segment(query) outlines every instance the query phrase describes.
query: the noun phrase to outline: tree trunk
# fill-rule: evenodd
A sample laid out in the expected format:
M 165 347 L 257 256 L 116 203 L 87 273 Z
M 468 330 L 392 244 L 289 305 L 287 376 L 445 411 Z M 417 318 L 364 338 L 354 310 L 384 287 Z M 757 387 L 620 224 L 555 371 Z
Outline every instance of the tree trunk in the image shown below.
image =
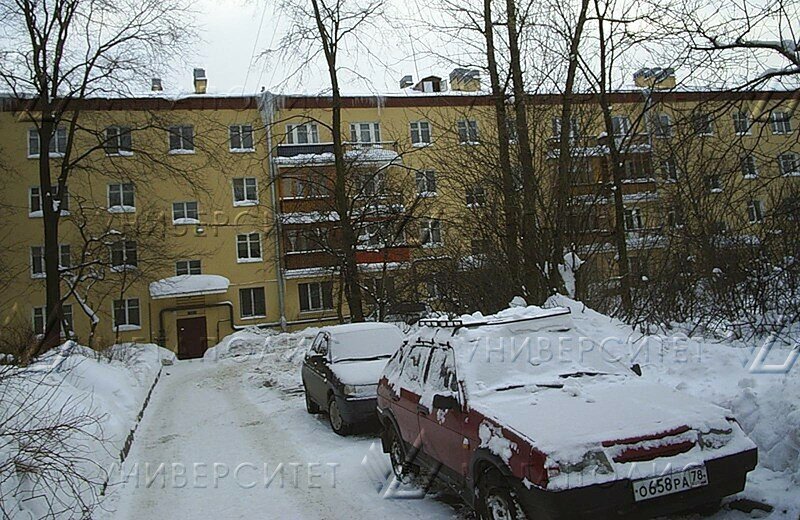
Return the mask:
M 484 0 L 484 28 L 487 50 L 487 58 L 492 94 L 494 101 L 498 141 L 498 156 L 502 177 L 504 225 L 504 245 L 510 274 L 514 291 L 518 289 L 520 281 L 519 273 L 520 265 L 520 258 L 517 244 L 519 233 L 517 198 L 510 158 L 509 134 L 507 124 L 507 115 L 505 101 L 505 93 L 500 81 L 496 59 L 491 6 L 492 0 Z
M 533 166 L 533 154 L 530 141 L 525 87 L 523 78 L 516 20 L 516 0 L 506 0 L 507 14 L 507 24 L 514 99 L 515 122 L 518 144 L 518 154 L 522 177 L 523 191 L 523 199 L 522 222 L 523 280 L 529 295 L 539 302 L 544 301 L 548 295 L 539 270 L 539 247 L 537 206 L 539 189 Z
M 553 218 L 552 255 L 549 274 L 551 286 L 562 289 L 564 285 L 557 266 L 563 262 L 567 199 L 571 185 L 572 162 L 571 149 L 571 134 L 578 130 L 571 127 L 574 84 L 578 66 L 578 55 L 581 38 L 587 15 L 589 0 L 582 0 L 575 30 L 570 42 L 569 61 L 561 109 L 561 124 L 559 136 L 559 155 L 557 172 L 553 184 L 553 198 L 556 210 Z

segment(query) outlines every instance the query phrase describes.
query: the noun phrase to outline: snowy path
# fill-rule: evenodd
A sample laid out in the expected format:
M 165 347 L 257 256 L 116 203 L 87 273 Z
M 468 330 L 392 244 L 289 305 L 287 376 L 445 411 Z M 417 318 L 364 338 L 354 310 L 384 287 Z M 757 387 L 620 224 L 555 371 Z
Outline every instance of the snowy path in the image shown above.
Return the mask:
M 323 418 L 306 415 L 300 395 L 285 394 L 274 389 L 253 387 L 247 380 L 248 364 L 205 363 L 196 360 L 166 367 L 141 424 L 122 474 L 128 476 L 127 482 L 115 485 L 105 506 L 110 517 L 123 519 L 154 518 L 265 518 L 351 519 L 388 517 L 395 518 L 464 518 L 455 509 L 435 500 L 384 499 L 379 496 L 376 482 L 361 463 L 375 439 L 369 436 L 341 438 L 332 433 Z

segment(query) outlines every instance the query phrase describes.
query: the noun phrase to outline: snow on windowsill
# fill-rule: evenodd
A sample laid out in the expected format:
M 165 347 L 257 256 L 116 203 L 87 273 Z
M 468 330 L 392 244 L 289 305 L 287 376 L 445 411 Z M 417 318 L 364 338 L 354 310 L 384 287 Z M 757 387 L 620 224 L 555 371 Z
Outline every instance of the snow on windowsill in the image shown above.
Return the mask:
M 466 207 L 470 209 L 480 208 L 485 206 L 485 203 L 468 203 L 467 202 Z
M 120 151 L 112 153 L 106 153 L 107 158 L 108 157 L 133 157 L 135 152 L 129 151 L 120 150 Z
M 423 198 L 429 198 L 438 196 L 436 191 L 423 191 L 425 192 L 420 192 L 418 193 L 418 197 Z
M 168 154 L 171 155 L 191 155 L 195 154 L 195 150 L 183 149 L 172 149 L 174 150 L 169 150 Z
M 326 251 L 323 249 L 311 249 L 313 250 L 295 251 L 288 251 L 284 254 L 289 255 L 298 255 L 314 253 L 322 253 Z
M 56 152 L 50 152 L 49 155 L 50 158 L 62 158 L 64 157 L 64 153 Z M 38 159 L 40 156 L 40 154 L 28 154 L 27 158 L 30 159 Z
M 783 174 L 782 176 L 785 177 L 800 177 L 800 171 L 791 171 L 793 172 L 788 172 Z
M 427 249 L 439 247 L 443 246 L 443 242 L 438 242 L 434 243 L 430 243 L 422 244 L 421 247 Z
M 255 152 L 255 148 L 231 148 L 228 150 L 232 153 L 251 153 Z
M 237 263 L 256 263 L 263 262 L 263 258 L 259 257 L 260 258 L 237 258 Z
M 714 188 L 709 190 L 711 192 L 709 193 L 717 194 L 721 193 L 724 191 L 720 188 Z
M 416 148 L 424 148 L 429 146 L 433 143 L 429 142 L 419 142 L 415 143 L 412 143 L 412 146 Z
M 115 206 L 111 206 L 106 209 L 110 213 L 117 214 L 128 213 L 132 213 L 136 212 L 135 206 L 119 205 Z
M 110 271 L 118 273 L 128 271 L 132 271 L 136 270 L 137 267 L 133 265 L 123 265 L 121 266 L 111 266 Z
M 43 216 L 43 211 L 41 210 L 37 210 L 39 211 L 35 211 L 29 212 L 29 218 L 42 218 Z
M 115 332 L 121 332 L 138 331 L 142 329 L 141 325 L 137 325 L 128 324 L 124 325 L 119 325 L 114 327 Z
M 743 175 L 743 179 L 748 180 L 753 180 L 758 178 L 758 175 L 756 174 L 750 175 L 752 174 L 747 174 L 749 175 Z
M 466 141 L 462 142 L 459 142 L 460 145 L 465 146 L 473 146 L 478 145 L 481 143 L 478 141 Z
M 622 183 L 627 184 L 646 183 L 650 183 L 655 182 L 655 178 L 649 177 L 647 178 L 622 179 Z
M 280 200 L 306 200 L 325 199 L 330 197 L 330 195 L 311 195 L 309 196 L 282 196 Z
M 246 200 L 242 201 L 235 201 L 234 204 L 235 207 L 250 207 L 259 205 L 259 201 L 257 200 Z
M 46 278 L 46 274 L 44 273 L 32 273 L 31 276 L 32 279 L 44 279 Z
M 243 321 L 247 320 L 264 319 L 268 316 L 265 315 L 255 315 L 251 316 L 244 316 L 241 318 Z
M 200 224 L 200 223 L 199 219 L 189 218 L 180 218 L 176 219 L 173 219 L 173 225 L 195 225 Z

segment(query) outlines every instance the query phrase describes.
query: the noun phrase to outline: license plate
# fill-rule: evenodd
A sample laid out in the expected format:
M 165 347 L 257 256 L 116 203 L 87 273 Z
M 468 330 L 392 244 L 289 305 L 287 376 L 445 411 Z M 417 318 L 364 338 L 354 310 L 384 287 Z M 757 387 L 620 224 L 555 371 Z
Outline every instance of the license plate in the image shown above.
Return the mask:
M 653 478 L 634 481 L 633 486 L 634 498 L 636 502 L 662 496 L 680 492 L 699 487 L 708 485 L 708 478 L 705 466 L 697 466 L 680 472 Z

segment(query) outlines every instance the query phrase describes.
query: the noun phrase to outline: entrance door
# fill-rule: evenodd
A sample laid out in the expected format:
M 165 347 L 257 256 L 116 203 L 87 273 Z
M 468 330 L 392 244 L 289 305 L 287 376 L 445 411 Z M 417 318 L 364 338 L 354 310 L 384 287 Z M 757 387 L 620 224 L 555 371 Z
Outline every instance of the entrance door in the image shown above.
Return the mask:
M 178 336 L 178 359 L 184 359 L 198 358 L 203 356 L 207 348 L 207 342 L 206 319 L 204 315 L 199 317 L 185 318 L 177 320 Z

